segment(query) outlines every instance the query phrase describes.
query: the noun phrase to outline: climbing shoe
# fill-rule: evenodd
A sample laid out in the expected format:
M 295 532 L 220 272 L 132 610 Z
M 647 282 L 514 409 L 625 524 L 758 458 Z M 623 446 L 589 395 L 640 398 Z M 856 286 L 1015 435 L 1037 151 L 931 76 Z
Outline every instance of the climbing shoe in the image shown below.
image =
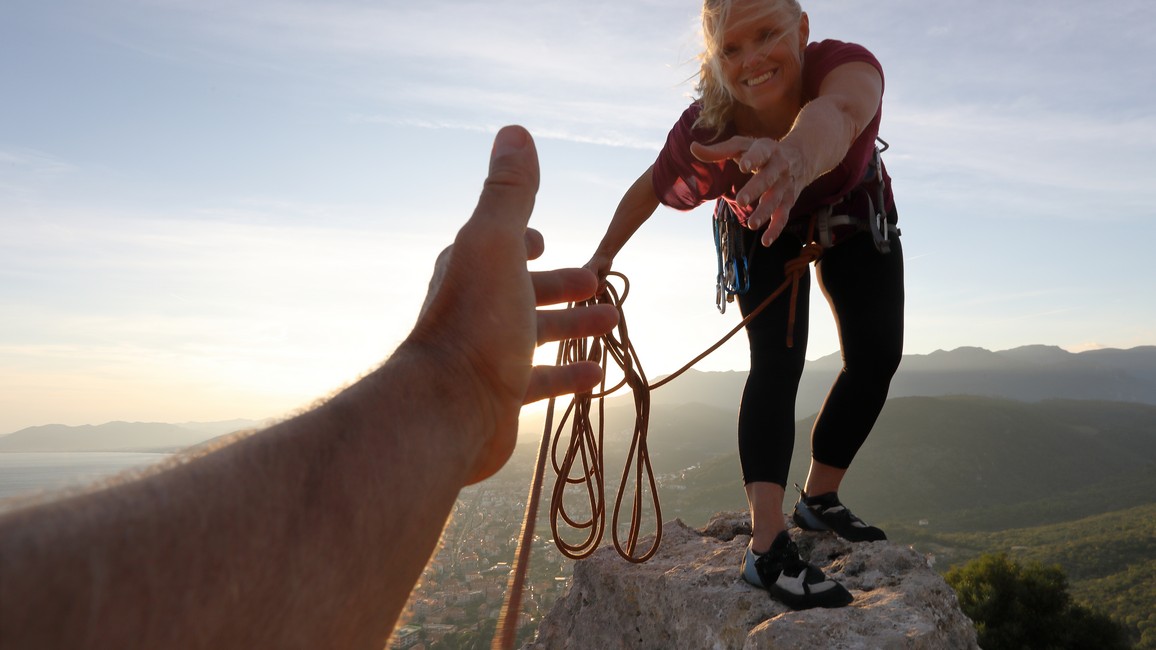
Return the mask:
M 774 541 L 767 553 L 757 554 L 748 546 L 742 569 L 743 578 L 753 585 L 767 590 L 773 598 L 796 610 L 818 607 L 831 608 L 846 606 L 852 602 L 853 598 L 849 591 L 837 582 L 825 576 L 821 570 L 800 558 L 797 546 L 784 530 Z
M 839 536 L 851 542 L 874 541 L 886 540 L 886 535 L 881 529 L 869 525 L 856 516 L 839 501 L 837 493 L 833 492 L 811 497 L 800 490 L 800 497 L 793 508 L 792 519 L 802 529 L 812 531 L 833 531 Z

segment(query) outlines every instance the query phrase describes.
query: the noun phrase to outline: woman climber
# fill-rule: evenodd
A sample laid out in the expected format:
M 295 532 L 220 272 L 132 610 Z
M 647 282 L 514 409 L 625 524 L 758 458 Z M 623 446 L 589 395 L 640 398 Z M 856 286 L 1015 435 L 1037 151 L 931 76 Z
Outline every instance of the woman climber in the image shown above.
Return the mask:
M 890 180 L 874 147 L 881 119 L 883 71 L 875 57 L 860 45 L 831 40 L 809 43 L 809 19 L 796 0 L 705 0 L 702 17 L 705 44 L 696 98 L 673 127 L 657 159 L 625 193 L 602 240 L 586 267 L 604 279 L 617 253 L 660 204 L 686 211 L 713 199 L 722 202 L 715 218 L 736 219 L 748 256 L 749 288 L 737 298 L 744 317 L 757 308 L 789 275 L 785 266 L 805 251 L 818 258 L 815 273 L 836 321 L 844 364 L 813 426 L 810 470 L 791 518 L 804 530 L 830 530 L 851 541 L 884 540 L 884 532 L 854 516 L 840 501 L 837 493 L 844 475 L 879 415 L 903 352 L 903 259 Z M 794 437 L 795 401 L 807 344 L 809 273 L 802 268 L 795 305 L 789 294 L 777 299 L 746 325 L 752 362 L 740 406 L 738 429 L 739 453 L 753 530 L 740 575 L 793 608 L 838 607 L 853 601 L 849 591 L 803 560 L 787 532 L 782 509 Z

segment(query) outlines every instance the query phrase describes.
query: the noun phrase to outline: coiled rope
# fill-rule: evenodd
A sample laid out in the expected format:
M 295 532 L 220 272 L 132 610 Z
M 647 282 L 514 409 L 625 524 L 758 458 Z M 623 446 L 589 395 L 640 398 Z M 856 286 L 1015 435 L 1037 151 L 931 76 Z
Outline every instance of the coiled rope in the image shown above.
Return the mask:
M 569 305 L 612 304 L 619 311 L 619 323 L 616 329 L 599 337 L 561 341 L 556 363 L 561 365 L 583 360 L 599 362 L 604 374 L 598 392 L 573 396 L 556 429 L 552 428 L 557 400 L 549 399 L 544 427 L 506 597 L 491 650 L 513 650 L 526 575 L 528 570 L 547 457 L 557 478 L 553 488 L 550 514 L 551 528 L 557 549 L 566 557 L 578 560 L 593 554 L 603 538 L 605 529 L 604 399 L 627 385 L 634 395 L 635 423 L 632 441 L 616 497 L 611 531 L 615 549 L 626 561 L 643 563 L 656 553 L 661 542 L 662 522 L 660 504 L 647 446 L 650 405 L 650 392 L 674 380 L 727 342 L 789 288 L 791 292 L 786 344 L 792 347 L 799 281 L 822 256 L 823 247 L 813 240 L 816 220 L 812 218 L 808 227 L 807 242 L 798 256 L 784 264 L 785 281 L 718 341 L 673 373 L 649 385 L 630 339 L 622 305 L 629 294 L 629 281 L 623 273 L 609 272 L 624 283 L 621 295 L 608 280 L 603 291 L 590 300 Z M 589 515 L 573 516 L 564 505 L 566 486 L 584 485 Z M 653 543 L 640 553 L 638 547 L 644 509 L 644 495 L 648 490 L 655 521 Z M 624 542 L 619 536 L 623 501 L 629 483 L 633 483 L 629 528 Z M 573 544 L 562 539 L 559 520 L 575 530 L 585 531 L 585 539 Z M 612 359 L 623 378 L 608 389 L 606 377 Z M 598 426 L 596 433 L 589 413 L 597 399 Z M 569 421 L 569 438 L 560 461 L 558 454 Z

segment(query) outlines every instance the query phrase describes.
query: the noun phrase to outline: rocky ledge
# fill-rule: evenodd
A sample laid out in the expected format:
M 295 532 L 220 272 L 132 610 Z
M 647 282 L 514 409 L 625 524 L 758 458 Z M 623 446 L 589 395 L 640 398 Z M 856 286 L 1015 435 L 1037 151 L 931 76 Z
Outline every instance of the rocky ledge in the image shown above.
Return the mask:
M 749 518 L 741 513 L 721 513 L 702 530 L 693 530 L 677 519 L 664 525 L 661 550 L 645 564 L 631 564 L 620 558 L 612 548 L 602 548 L 590 558 L 577 563 L 571 588 L 544 619 L 536 639 L 524 648 L 535 650 L 582 649 L 771 649 L 978 649 L 974 624 L 960 611 L 954 591 L 930 567 L 929 559 L 909 547 L 882 542 L 852 544 L 829 534 L 791 530 L 803 556 L 852 591 L 856 601 L 846 608 L 792 611 L 741 579 L 738 571 L 750 536 Z

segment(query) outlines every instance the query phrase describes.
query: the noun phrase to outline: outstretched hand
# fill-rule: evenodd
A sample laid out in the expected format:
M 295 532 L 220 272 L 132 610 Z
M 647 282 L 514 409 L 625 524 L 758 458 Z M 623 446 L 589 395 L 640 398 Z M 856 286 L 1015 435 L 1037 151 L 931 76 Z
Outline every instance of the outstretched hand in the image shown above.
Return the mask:
M 532 368 L 534 346 L 550 339 L 599 335 L 614 327 L 618 313 L 607 305 L 539 312 L 537 306 L 586 299 L 594 293 L 596 277 L 581 268 L 529 274 L 526 261 L 543 253 L 542 237 L 526 228 L 538 186 L 538 160 L 528 132 L 507 127 L 495 139 L 489 173 L 475 212 L 439 261 L 427 301 L 410 336 L 382 366 L 312 410 L 214 449 L 190 450 L 170 465 L 83 494 L 0 512 L 0 622 L 4 649 L 107 647 L 187 648 L 302 647 L 382 648 L 438 540 L 463 484 L 487 478 L 507 461 L 516 443 L 519 411 L 525 401 L 593 387 L 601 377 L 597 364 L 580 363 L 558 368 Z
M 692 142 L 691 151 L 697 159 L 707 162 L 735 161 L 742 172 L 753 174 L 752 178 L 738 191 L 736 198 L 740 205 L 748 206 L 757 202 L 758 206 L 748 219 L 747 226 L 754 231 L 765 227 L 760 240 L 767 247 L 780 235 L 787 224 L 792 209 L 805 185 L 801 180 L 803 165 L 802 155 L 795 149 L 771 138 L 753 138 L 742 136 L 736 136 L 710 146 Z
M 598 280 L 588 269 L 565 269 L 528 273 L 526 262 L 541 255 L 545 245 L 539 232 L 527 228 L 539 182 L 538 160 L 531 135 L 520 127 L 506 127 L 498 133 L 492 149 L 489 174 L 475 211 L 457 235 L 454 244 L 439 257 L 426 301 L 410 339 L 432 352 L 457 376 L 476 405 L 485 440 L 470 482 L 480 481 L 497 471 L 507 460 L 516 442 L 518 417 L 522 404 L 548 397 L 589 390 L 602 378 L 599 366 L 591 361 L 560 366 L 532 367 L 535 346 L 557 340 L 598 335 L 610 330 L 617 322 L 617 312 L 607 304 L 559 310 L 537 310 L 539 306 L 586 300 L 596 292 Z

